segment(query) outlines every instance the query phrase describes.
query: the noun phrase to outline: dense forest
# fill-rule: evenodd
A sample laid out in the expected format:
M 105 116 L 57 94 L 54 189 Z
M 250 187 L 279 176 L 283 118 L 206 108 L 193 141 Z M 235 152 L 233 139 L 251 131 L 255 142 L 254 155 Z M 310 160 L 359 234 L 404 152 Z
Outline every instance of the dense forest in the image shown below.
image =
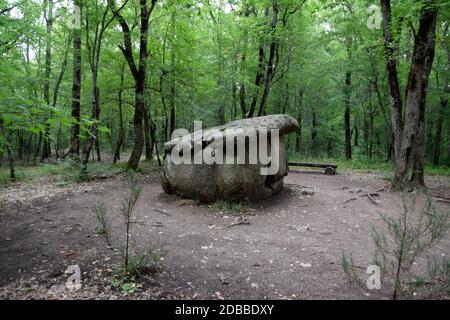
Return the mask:
M 301 132 L 288 139 L 289 157 L 299 159 L 339 159 L 395 163 L 393 187 L 400 190 L 408 180 L 414 186 L 424 186 L 424 173 L 428 165 L 450 166 L 450 112 L 447 106 L 449 87 L 450 57 L 449 27 L 450 3 L 444 0 L 331 0 L 327 1 L 309 0 L 65 0 L 0 0 L 0 158 L 14 180 L 14 166 L 35 164 L 73 159 L 80 162 L 82 172 L 89 170 L 89 162 L 101 161 L 104 155 L 112 155 L 111 161 L 127 160 L 129 169 L 138 169 L 141 158 L 162 163 L 163 147 L 177 127 L 192 130 L 194 120 L 202 120 L 205 126 L 213 126 L 237 119 L 284 113 L 297 119 L 301 127 Z

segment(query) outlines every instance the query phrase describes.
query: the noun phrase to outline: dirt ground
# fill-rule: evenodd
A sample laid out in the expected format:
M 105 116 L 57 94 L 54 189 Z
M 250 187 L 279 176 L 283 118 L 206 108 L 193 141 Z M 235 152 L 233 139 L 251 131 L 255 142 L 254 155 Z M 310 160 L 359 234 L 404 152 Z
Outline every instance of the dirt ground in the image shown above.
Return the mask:
M 358 265 L 364 270 L 370 264 L 373 253 L 371 234 L 372 226 L 382 226 L 378 212 L 397 213 L 401 211 L 401 198 L 399 194 L 381 191 L 374 204 L 367 196 L 345 203 L 357 190 L 366 193 L 382 189 L 387 183 L 382 176 L 371 174 L 342 174 L 330 176 L 314 173 L 291 172 L 287 178 L 285 190 L 276 198 L 248 205 L 244 218 L 235 213 L 214 211 L 210 208 L 164 195 L 157 174 L 140 178 L 144 188 L 137 207 L 139 222 L 133 229 L 134 242 L 137 247 L 163 249 L 166 253 L 159 266 L 159 273 L 143 275 L 136 293 L 126 294 L 111 285 L 112 267 L 120 258 L 108 248 L 104 238 L 95 233 L 96 226 L 92 217 L 92 208 L 102 200 L 106 205 L 112 229 L 120 234 L 119 211 L 121 200 L 128 192 L 127 182 L 120 177 L 78 185 L 61 187 L 48 180 L 32 184 L 17 184 L 0 190 L 0 299 L 272 299 L 380 299 L 382 295 L 357 290 L 349 283 L 340 266 L 342 252 L 352 253 Z M 78 264 L 82 272 L 83 289 L 69 294 L 64 288 L 67 266 Z M 442 197 L 450 198 L 450 180 L 445 177 L 435 177 L 426 181 L 433 192 Z M 450 236 L 436 246 L 436 254 L 450 255 Z M 311 196 L 302 194 L 302 186 L 312 187 L 316 193 Z M 448 210 L 449 204 L 437 203 L 438 208 Z

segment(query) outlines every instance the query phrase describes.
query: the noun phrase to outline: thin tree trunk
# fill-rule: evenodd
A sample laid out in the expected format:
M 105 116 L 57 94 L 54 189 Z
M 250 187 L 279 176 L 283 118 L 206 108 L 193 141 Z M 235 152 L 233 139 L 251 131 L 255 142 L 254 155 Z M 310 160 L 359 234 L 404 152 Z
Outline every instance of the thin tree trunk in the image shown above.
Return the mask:
M 0 133 L 5 141 L 5 145 L 8 161 L 8 166 L 10 175 L 10 179 L 11 181 L 15 181 L 16 177 L 15 173 L 14 160 L 12 152 L 11 144 L 10 139 L 6 137 L 6 133 L 4 127 L 4 123 L 3 119 L 0 113 Z
M 317 155 L 317 118 L 316 114 L 314 110 L 312 110 L 312 114 L 311 133 L 311 153 L 312 157 L 318 156 Z
M 266 114 L 266 107 L 268 103 L 269 96 L 273 79 L 276 71 L 277 63 L 274 61 L 277 55 L 278 45 L 279 47 L 276 33 L 276 29 L 278 21 L 278 15 L 279 13 L 277 1 L 273 0 L 272 3 L 272 11 L 271 34 L 271 39 L 269 57 L 267 65 L 267 73 L 265 77 L 264 88 L 261 104 L 259 109 L 258 116 L 262 116 Z
M 449 85 L 450 67 L 450 50 L 447 53 L 448 58 L 448 62 L 446 67 L 446 71 L 444 79 L 442 86 L 440 98 L 440 106 L 439 111 L 438 118 L 436 122 L 436 129 L 434 147 L 433 160 L 433 164 L 437 165 L 440 163 L 442 144 L 441 139 L 442 141 L 442 134 L 443 124 L 445 116 L 445 111 L 448 103 L 447 96 L 449 89 L 448 90 Z
M 350 121 L 351 113 L 351 108 L 350 104 L 351 96 L 352 74 L 350 70 L 347 69 L 345 79 L 345 88 L 344 92 L 345 98 L 345 110 L 344 119 L 345 141 L 345 155 L 347 160 L 352 159 L 352 149 L 351 142 L 352 138 Z M 347 42 L 347 51 L 349 62 L 350 63 L 352 59 L 352 41 L 350 38 Z
M 125 65 L 124 63 L 121 67 L 121 71 L 120 75 L 121 83 L 118 95 L 119 121 L 119 130 L 118 139 L 115 151 L 114 160 L 114 164 L 115 164 L 120 160 L 121 150 L 124 143 L 125 137 L 125 132 L 123 120 L 123 102 L 122 97 L 124 88 L 125 70 Z
M 264 76 L 264 71 L 265 49 L 265 45 L 264 40 L 265 39 L 261 38 L 260 43 L 258 54 L 259 58 L 258 69 L 256 76 L 255 83 L 255 92 L 254 92 L 251 104 L 250 109 L 247 115 L 248 119 L 253 117 L 256 110 L 256 105 L 258 100 L 260 87 Z M 269 14 L 269 8 L 265 8 L 265 17 L 267 18 Z
M 304 93 L 302 89 L 299 89 L 298 91 L 297 100 L 298 98 L 297 105 L 297 119 L 299 126 L 299 130 L 296 136 L 296 149 L 299 154 L 303 153 L 302 152 L 302 123 L 303 103 L 303 99 Z
M 151 117 L 148 110 L 144 110 L 144 128 L 145 148 L 145 152 L 146 160 L 149 161 L 153 160 L 153 148 L 154 144 L 152 139 L 151 128 Z
M 176 104 L 175 106 L 176 98 L 176 50 L 175 45 L 177 40 L 176 39 L 177 35 L 176 34 L 176 10 L 173 11 L 171 19 L 172 37 L 170 60 L 171 69 L 170 88 L 170 127 L 169 132 L 171 137 L 175 130 L 176 120 Z
M 50 106 L 50 80 L 51 74 L 52 52 L 52 39 L 53 17 L 53 7 L 54 5 L 53 0 L 45 0 L 44 5 L 45 8 L 44 17 L 46 21 L 46 45 L 45 64 L 44 87 L 44 99 L 47 105 Z M 42 162 L 47 159 L 51 156 L 51 149 L 49 135 L 50 137 L 50 126 L 47 122 L 45 125 L 43 141 L 43 147 L 41 155 L 41 160 Z
M 384 41 L 386 65 L 388 76 L 388 80 L 392 111 L 392 128 L 394 139 L 394 159 L 396 159 L 399 154 L 402 143 L 403 121 L 402 116 L 402 102 L 398 78 L 396 53 L 397 54 L 396 42 L 394 39 L 392 27 L 391 4 L 390 0 L 380 0 L 383 18 Z
M 239 85 L 239 101 L 242 114 L 243 119 L 247 116 L 246 95 L 246 88 L 245 81 L 241 80 L 240 84 Z M 243 46 L 241 54 L 240 69 L 241 77 L 243 77 L 242 73 L 245 69 L 245 67 L 248 45 L 248 31 L 245 25 L 244 27 L 243 38 Z M 250 14 L 250 11 L 247 3 L 244 3 L 244 16 L 246 21 L 249 16 Z
M 72 122 L 73 120 L 71 131 L 71 145 L 68 154 L 69 155 L 74 158 L 79 158 L 80 150 L 80 125 L 81 115 L 80 111 L 81 101 L 81 70 L 82 66 L 81 47 L 81 29 L 75 29 L 73 32 L 73 75 L 72 98 Z M 82 0 L 75 0 L 75 5 L 79 7 L 82 11 Z

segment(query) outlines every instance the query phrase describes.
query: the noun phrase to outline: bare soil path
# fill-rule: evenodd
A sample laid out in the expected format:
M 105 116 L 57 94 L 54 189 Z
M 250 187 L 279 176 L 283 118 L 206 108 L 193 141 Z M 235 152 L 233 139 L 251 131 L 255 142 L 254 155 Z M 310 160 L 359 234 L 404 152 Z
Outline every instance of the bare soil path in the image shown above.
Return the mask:
M 164 249 L 167 253 L 161 263 L 159 273 L 144 276 L 139 291 L 132 295 L 126 295 L 111 286 L 111 265 L 119 259 L 107 246 L 103 238 L 95 234 L 95 224 L 92 218 L 92 208 L 102 200 L 106 205 L 113 230 L 119 230 L 119 210 L 122 198 L 129 191 L 126 182 L 120 178 L 61 188 L 46 180 L 39 185 L 15 185 L 0 190 L 0 299 L 16 298 L 33 299 L 180 299 L 363 299 L 380 297 L 356 290 L 348 282 L 342 271 L 340 260 L 343 252 L 353 253 L 358 265 L 366 267 L 370 264 L 373 251 L 371 236 L 372 226 L 381 226 L 378 212 L 394 213 L 401 211 L 401 198 L 399 194 L 380 192 L 380 197 L 374 198 L 378 205 L 366 196 L 344 203 L 358 191 L 366 193 L 382 189 L 387 183 L 381 176 L 364 174 L 343 174 L 332 176 L 310 173 L 291 173 L 287 178 L 285 191 L 273 199 L 249 205 L 243 221 L 240 214 L 225 212 L 213 212 L 210 208 L 163 195 L 157 175 L 141 178 L 144 189 L 137 208 L 140 224 L 136 225 L 133 234 L 137 247 Z M 78 292 L 71 294 L 58 289 L 64 285 L 66 277 L 64 273 L 68 265 L 79 264 L 83 274 L 83 288 Z M 441 196 L 450 197 L 449 178 L 436 177 L 428 181 L 429 186 Z M 436 247 L 437 254 L 450 255 L 450 236 Z M 302 185 L 315 189 L 315 195 L 303 195 Z M 437 203 L 438 208 L 449 210 L 449 204 Z

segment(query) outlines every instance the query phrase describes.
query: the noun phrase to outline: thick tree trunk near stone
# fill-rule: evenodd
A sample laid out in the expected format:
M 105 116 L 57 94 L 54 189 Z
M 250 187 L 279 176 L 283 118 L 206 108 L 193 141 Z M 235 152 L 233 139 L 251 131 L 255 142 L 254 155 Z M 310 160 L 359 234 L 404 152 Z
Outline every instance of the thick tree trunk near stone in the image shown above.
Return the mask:
M 397 157 L 395 174 L 392 186 L 393 189 L 400 190 L 406 186 L 406 182 L 408 170 L 412 164 L 414 168 L 413 177 L 413 186 L 424 185 L 423 180 L 423 161 L 424 143 L 425 107 L 427 92 L 427 87 L 435 52 L 435 37 L 437 14 L 437 9 L 433 6 L 427 6 L 422 10 L 419 29 L 415 38 L 414 51 L 407 86 L 407 107 L 401 147 L 400 152 Z M 433 1 L 427 1 L 427 4 L 434 4 Z

